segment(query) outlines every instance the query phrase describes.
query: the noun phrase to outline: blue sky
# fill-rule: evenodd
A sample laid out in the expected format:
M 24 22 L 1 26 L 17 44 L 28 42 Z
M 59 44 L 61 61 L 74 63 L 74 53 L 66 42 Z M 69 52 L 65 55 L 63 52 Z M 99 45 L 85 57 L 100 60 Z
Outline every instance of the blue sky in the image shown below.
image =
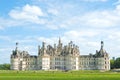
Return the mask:
M 104 49 L 109 53 L 110 57 L 120 57 L 120 23 L 120 0 L 0 0 L 0 54 L 1 58 L 0 59 L 0 63 L 10 63 L 10 54 L 12 54 L 12 50 L 15 49 L 15 43 L 18 42 L 19 44 L 19 50 L 24 50 L 28 51 L 31 55 L 37 55 L 37 47 L 44 41 L 48 44 L 54 45 L 53 44 L 58 42 L 58 38 L 61 37 L 62 42 L 66 45 L 69 41 L 72 41 L 79 46 L 81 56 L 82 55 L 86 55 L 90 53 L 95 53 L 95 51 L 100 49 L 100 41 L 103 40 L 105 45 Z

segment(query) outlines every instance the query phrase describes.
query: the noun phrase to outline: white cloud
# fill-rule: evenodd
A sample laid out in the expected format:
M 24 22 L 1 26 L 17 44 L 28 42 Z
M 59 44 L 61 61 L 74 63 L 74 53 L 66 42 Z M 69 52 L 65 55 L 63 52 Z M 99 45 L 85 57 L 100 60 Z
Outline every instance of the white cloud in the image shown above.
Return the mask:
M 10 37 L 6 36 L 0 36 L 1 41 L 2 40 L 9 41 L 11 40 Z
M 89 13 L 83 16 L 82 19 L 83 21 L 84 19 L 84 21 L 87 26 L 96 27 L 112 27 L 117 25 L 117 20 L 118 22 L 119 18 L 113 14 L 110 14 L 112 13 L 105 11 L 101 11 L 103 12 L 95 12 Z
M 109 0 L 81 0 L 79 1 L 91 2 L 105 2 Z M 38 1 L 42 1 L 40 2 L 45 1 L 46 2 L 50 0 L 36 0 Z M 53 0 L 51 1 L 55 1 L 57 0 Z
M 18 7 L 10 11 L 9 14 L 12 19 L 10 20 L 5 20 L 1 23 L 0 24 L 1 24 L 7 21 L 6 25 L 5 24 L 0 26 L 0 29 L 4 28 L 3 27 L 7 25 L 8 27 L 8 25 L 15 26 L 29 24 L 29 23 L 32 24 L 32 23 L 39 24 L 45 24 L 43 25 L 47 30 L 47 28 L 52 29 L 59 29 L 61 28 L 68 29 L 69 26 L 69 29 L 73 29 L 83 27 L 94 27 L 98 28 L 99 26 L 99 28 L 103 27 L 101 28 L 108 27 L 115 27 L 119 25 L 120 17 L 120 9 L 118 4 L 114 10 L 99 11 L 87 12 L 84 14 L 72 16 L 70 18 L 64 19 L 65 15 L 61 17 L 52 17 L 51 19 L 51 17 L 46 14 L 47 12 L 52 14 L 55 15 L 61 14 L 60 13 L 57 8 L 53 8 L 53 5 L 50 9 L 49 7 L 45 14 L 40 7 L 33 5 L 26 4 L 26 5 L 21 8 L 22 7 Z M 106 0 L 84 0 L 87 1 L 108 1 Z M 47 17 L 45 19 L 40 17 L 46 16 L 47 15 Z
M 23 43 L 27 43 L 36 42 L 34 40 L 30 39 L 24 39 L 20 40 L 14 40 L 14 42 Z
M 46 28 L 44 29 L 49 29 L 47 28 L 55 30 L 57 29 L 64 28 L 66 27 L 63 25 L 60 26 L 60 22 L 59 24 L 58 21 L 59 23 L 58 18 L 54 17 L 57 16 L 59 13 L 57 9 L 52 7 L 50 8 L 48 8 L 48 10 L 44 12 L 42 10 L 39 6 L 32 5 L 26 4 L 25 6 L 21 7 L 17 7 L 10 11 L 9 13 L 10 19 L 6 20 L 8 19 L 4 19 L 0 20 L 4 23 L 4 22 L 8 22 L 7 23 L 3 25 L 8 26 L 12 26 L 10 25 L 15 26 L 22 26 L 20 25 L 25 26 L 31 26 L 29 27 L 36 25 L 41 25 L 42 23 L 42 27 Z M 50 17 L 52 16 L 48 14 L 56 15 L 54 16 Z
M 0 30 L 3 30 L 3 26 L 0 26 Z
M 99 34 L 99 32 L 93 31 L 95 32 L 88 30 L 84 30 L 80 31 L 69 31 L 65 33 L 66 36 L 70 36 L 79 37 L 93 37 Z
M 82 1 L 93 2 L 105 2 L 109 0 L 84 0 Z
M 88 42 L 86 43 L 88 47 L 92 47 L 93 48 L 98 47 L 96 48 L 100 47 L 100 44 L 97 42 Z
M 112 4 L 114 5 L 116 5 L 120 4 L 120 0 L 118 0 L 114 3 Z
M 74 31 L 69 31 L 65 33 L 65 36 L 71 37 L 69 36 L 79 37 L 80 36 L 80 32 Z
M 5 24 L 3 23 L 7 22 L 2 18 L 0 18 L 0 30 L 2 30 L 6 27 L 4 27 Z
M 50 13 L 57 16 L 59 14 L 58 10 L 54 9 L 48 9 L 48 13 Z
M 100 11 L 95 11 L 86 13 L 82 15 L 71 16 L 70 18 L 64 19 L 60 17 L 56 18 L 57 17 L 52 17 L 52 18 L 45 13 L 43 13 L 42 9 L 39 7 L 34 5 L 30 5 L 28 4 L 26 5 L 21 8 L 20 7 L 15 9 L 11 10 L 9 14 L 13 20 L 10 21 L 9 20 L 7 24 L 9 25 L 8 23 L 13 24 L 14 27 L 14 25 L 17 26 L 15 25 L 27 24 L 27 22 L 31 23 L 32 25 L 32 23 L 39 24 L 45 24 L 43 25 L 47 30 L 47 28 L 52 29 L 58 29 L 62 28 L 66 29 L 70 28 L 68 29 L 73 29 L 83 27 L 94 27 L 99 28 L 103 27 L 101 28 L 108 27 L 115 27 L 119 25 L 120 18 L 120 14 L 119 5 L 116 6 L 116 9 L 112 10 Z M 59 13 L 57 9 L 55 8 L 48 8 L 48 14 L 49 13 L 53 14 L 54 15 L 58 15 Z M 42 17 L 41 19 L 41 16 L 45 16 L 47 15 L 47 18 L 43 19 Z M 62 21 L 60 20 L 63 19 Z M 98 0 L 94 0 L 96 1 Z M 19 21 L 20 20 L 22 21 Z M 76 27 L 73 27 L 74 26 Z
M 108 37 L 110 40 L 119 41 L 120 41 L 120 32 L 116 31 L 116 32 L 111 33 Z
M 28 23 L 25 23 L 22 19 L 21 21 L 17 20 L 10 19 L 0 18 L 0 23 L 1 21 L 0 26 L 1 24 L 1 29 L 4 30 L 7 28 L 12 27 L 23 26 L 27 24 Z
M 45 42 L 47 44 L 53 44 L 59 39 L 56 37 L 47 38 L 45 37 L 37 37 L 36 40 L 40 42 Z
M 37 55 L 38 51 L 37 53 L 38 49 L 37 44 L 36 46 L 34 45 L 21 45 L 17 48 L 22 51 L 27 51 L 29 54 L 33 55 Z
M 2 48 L 1 47 L 0 52 L 4 52 L 11 51 L 13 49 L 11 48 Z
M 86 13 L 82 15 L 78 15 L 71 17 L 67 20 L 65 22 L 65 19 L 63 25 L 69 26 L 69 28 L 75 29 L 75 28 L 79 29 L 77 28 L 86 27 L 101 28 L 106 28 L 110 27 L 108 28 L 115 27 L 119 26 L 120 18 L 120 5 L 118 5 L 114 8 L 116 9 L 110 10 L 105 10 L 101 11 L 97 10 L 99 11 L 86 12 Z
M 26 14 L 36 15 L 35 16 L 37 15 L 38 16 L 44 16 L 44 14 L 41 9 L 40 7 L 36 6 L 31 6 L 27 4 L 27 6 L 26 4 L 23 8 L 23 12 L 26 12 Z
M 12 10 L 9 12 L 10 17 L 16 20 L 21 20 L 31 22 L 40 24 L 38 23 L 43 24 L 45 23 L 44 19 L 39 18 L 42 16 L 46 16 L 45 15 L 42 11 L 40 7 L 36 6 L 32 5 L 34 6 L 32 6 L 28 4 L 27 4 L 21 8 L 20 7 Z

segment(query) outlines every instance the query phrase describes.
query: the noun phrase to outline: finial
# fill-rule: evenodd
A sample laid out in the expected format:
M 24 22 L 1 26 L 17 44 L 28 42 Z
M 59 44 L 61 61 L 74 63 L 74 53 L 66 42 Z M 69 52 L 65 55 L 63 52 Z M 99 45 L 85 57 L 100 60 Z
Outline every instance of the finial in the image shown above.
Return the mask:
M 16 42 L 16 47 L 18 44 L 18 42 Z
M 18 49 L 18 42 L 16 42 L 16 52 Z
M 103 44 L 103 41 L 101 41 L 101 44 Z

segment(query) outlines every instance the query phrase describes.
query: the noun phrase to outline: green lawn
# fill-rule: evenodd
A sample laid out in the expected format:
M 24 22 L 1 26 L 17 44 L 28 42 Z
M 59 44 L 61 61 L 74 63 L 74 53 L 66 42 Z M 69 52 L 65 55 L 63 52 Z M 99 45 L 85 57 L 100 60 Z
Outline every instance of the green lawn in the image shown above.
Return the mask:
M 70 71 L 66 72 L 58 71 L 0 71 L 0 80 L 120 80 L 120 73 L 112 72 L 108 71 L 110 72 L 91 71 Z

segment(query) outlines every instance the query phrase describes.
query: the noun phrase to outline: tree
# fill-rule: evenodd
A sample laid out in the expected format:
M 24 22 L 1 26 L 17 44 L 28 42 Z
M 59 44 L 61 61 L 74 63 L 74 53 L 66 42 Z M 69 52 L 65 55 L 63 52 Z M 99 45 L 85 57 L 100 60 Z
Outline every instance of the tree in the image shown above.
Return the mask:
M 119 57 L 115 59 L 111 59 L 110 62 L 111 69 L 118 68 L 120 68 L 120 57 Z
M 0 64 L 0 70 L 10 70 L 10 64 Z
M 120 57 L 116 59 L 114 63 L 115 68 L 120 68 Z
M 112 59 L 110 61 L 110 65 L 111 69 L 114 69 L 115 67 L 114 62 L 116 61 Z

